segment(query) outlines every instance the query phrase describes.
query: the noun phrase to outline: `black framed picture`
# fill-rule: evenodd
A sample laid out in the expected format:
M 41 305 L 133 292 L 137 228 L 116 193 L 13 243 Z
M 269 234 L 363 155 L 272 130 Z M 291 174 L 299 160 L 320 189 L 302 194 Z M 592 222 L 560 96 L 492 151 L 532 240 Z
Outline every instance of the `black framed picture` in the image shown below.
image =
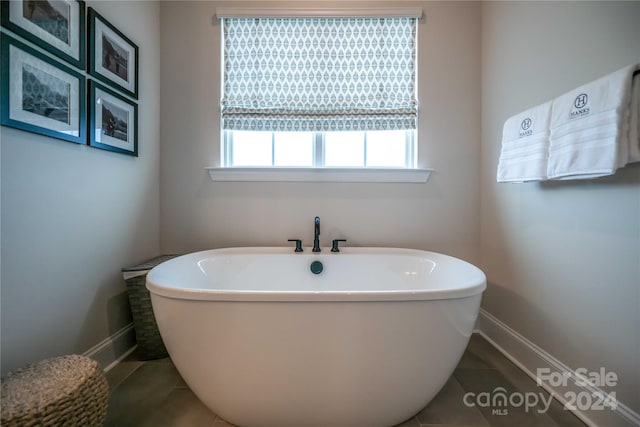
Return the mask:
M 83 70 L 85 69 L 86 56 L 85 39 L 85 2 L 74 0 L 13 0 L 9 1 L 2 1 L 1 18 L 2 25 L 20 36 L 75 66 Z
M 2 110 L 0 116 L 0 123 L 4 125 L 76 143 L 86 144 L 86 85 L 85 76 L 58 62 L 3 33 L 1 45 L 2 58 L 1 63 L 1 98 Z
M 93 9 L 89 7 L 88 11 L 89 27 L 89 56 L 88 61 L 90 74 L 101 81 L 110 85 L 137 99 L 138 95 L 138 47 L 128 38 Z
M 90 79 L 89 86 L 89 145 L 93 147 L 138 157 L 137 124 L 137 105 L 116 92 Z

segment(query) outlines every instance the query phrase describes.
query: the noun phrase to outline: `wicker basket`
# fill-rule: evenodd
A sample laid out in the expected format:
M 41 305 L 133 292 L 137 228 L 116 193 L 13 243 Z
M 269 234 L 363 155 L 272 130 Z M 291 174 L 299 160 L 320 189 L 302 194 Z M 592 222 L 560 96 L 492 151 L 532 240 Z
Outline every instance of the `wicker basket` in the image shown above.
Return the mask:
M 144 263 L 134 266 L 121 269 L 125 277 L 127 286 L 129 299 L 133 317 L 137 344 L 137 354 L 140 359 L 145 360 L 162 358 L 168 356 L 167 352 L 158 329 L 153 311 L 149 292 L 146 288 L 146 275 L 150 269 L 166 261 L 175 257 L 177 255 L 164 255 L 152 259 Z
M 80 355 L 70 355 L 48 359 L 13 372 L 2 378 L 1 393 L 1 409 L 0 424 L 4 427 L 56 426 L 103 426 L 106 417 L 109 389 L 105 375 L 96 361 Z

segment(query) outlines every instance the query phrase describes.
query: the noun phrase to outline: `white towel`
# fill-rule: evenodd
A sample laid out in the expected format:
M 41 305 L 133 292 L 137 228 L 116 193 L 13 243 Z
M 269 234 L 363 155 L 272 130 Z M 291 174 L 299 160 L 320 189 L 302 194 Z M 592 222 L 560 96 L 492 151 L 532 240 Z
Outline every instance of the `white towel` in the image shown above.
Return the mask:
M 547 175 L 547 167 L 551 106 L 552 102 L 547 102 L 506 119 L 503 129 L 502 145 L 497 174 L 497 181 L 514 183 L 538 180 L 545 180 Z
M 632 85 L 632 92 L 630 109 L 629 132 L 629 163 L 640 161 L 640 71 L 636 71 L 633 78 Z
M 640 68 L 640 64 L 633 64 L 588 84 L 579 87 L 555 99 L 552 106 L 547 176 L 551 179 L 584 179 L 610 175 L 631 161 L 637 155 L 640 160 L 640 151 L 637 138 L 637 107 L 632 107 L 632 93 L 634 74 Z M 635 125 L 632 125 L 632 114 L 636 114 Z

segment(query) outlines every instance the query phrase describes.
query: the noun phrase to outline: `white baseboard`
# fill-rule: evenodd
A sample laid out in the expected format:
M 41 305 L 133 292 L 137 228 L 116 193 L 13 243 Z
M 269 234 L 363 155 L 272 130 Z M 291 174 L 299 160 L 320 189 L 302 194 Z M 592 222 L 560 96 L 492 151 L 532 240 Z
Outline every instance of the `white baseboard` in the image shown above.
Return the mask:
M 573 378 L 579 378 L 576 372 L 486 311 L 481 309 L 477 324 L 475 329 L 510 360 L 533 379 L 537 380 L 536 373 L 538 369 L 545 368 L 551 373 L 563 375 L 569 375 Z M 640 415 L 633 411 L 629 407 L 618 401 L 616 410 L 605 408 L 605 410 L 577 410 L 573 413 L 589 426 L 618 427 L 640 426 Z M 567 403 L 565 396 L 587 392 L 590 396 L 608 396 L 603 390 L 590 384 L 578 385 L 569 379 L 564 386 L 553 387 L 544 381 L 541 386 L 563 405 Z
M 107 372 L 135 350 L 136 344 L 135 332 L 133 323 L 131 323 L 118 331 L 113 335 L 108 337 L 90 349 L 86 351 L 83 355 L 99 362 L 104 371 Z

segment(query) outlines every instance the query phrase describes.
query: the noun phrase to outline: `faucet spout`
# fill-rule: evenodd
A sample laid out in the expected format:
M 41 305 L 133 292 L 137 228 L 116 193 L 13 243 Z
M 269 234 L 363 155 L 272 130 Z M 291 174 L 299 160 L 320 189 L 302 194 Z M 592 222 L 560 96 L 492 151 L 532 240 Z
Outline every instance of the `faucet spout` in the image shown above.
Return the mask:
M 321 251 L 319 243 L 320 227 L 320 218 L 316 215 L 314 222 L 315 223 L 314 230 L 314 245 L 312 251 L 315 252 L 319 252 Z

